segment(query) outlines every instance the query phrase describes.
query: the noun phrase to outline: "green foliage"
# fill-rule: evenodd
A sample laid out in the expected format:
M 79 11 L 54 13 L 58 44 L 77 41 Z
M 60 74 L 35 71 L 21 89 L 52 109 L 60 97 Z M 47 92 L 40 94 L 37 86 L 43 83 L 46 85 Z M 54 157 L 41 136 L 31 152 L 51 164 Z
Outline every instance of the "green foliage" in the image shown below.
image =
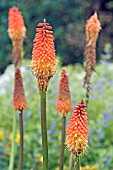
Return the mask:
M 105 63 L 105 62 L 97 66 L 97 73 L 94 73 L 92 79 L 92 87 L 91 91 L 89 104 L 88 108 L 89 128 L 89 147 L 87 151 L 87 155 L 84 155 L 81 159 L 81 165 L 84 166 L 88 165 L 90 166 L 95 165 L 99 166 L 99 169 L 105 170 L 112 169 L 113 165 L 112 145 L 113 143 L 112 133 L 113 125 L 113 111 L 112 100 L 113 92 L 112 88 L 113 82 L 113 64 Z M 35 77 L 33 76 L 29 67 L 29 62 L 24 61 L 21 68 L 24 84 L 25 93 L 27 98 L 28 106 L 27 110 L 24 113 L 24 170 L 35 169 L 42 170 L 42 158 L 41 135 L 40 108 L 40 99 L 37 86 Z M 13 86 L 14 66 L 12 65 L 7 68 L 4 74 L 0 78 L 0 137 L 0 168 L 7 170 L 8 167 L 11 144 L 12 123 L 14 110 L 12 104 L 13 90 Z M 60 78 L 61 68 L 58 69 L 55 75 L 52 79 L 49 86 L 47 96 L 47 115 L 48 129 L 49 151 L 49 169 L 54 170 L 59 166 L 60 154 L 60 147 L 61 125 L 61 118 L 58 113 L 56 107 L 56 101 L 57 99 L 59 82 Z M 80 64 L 72 66 L 70 65 L 66 67 L 69 77 L 70 86 L 73 105 L 72 113 L 74 107 L 84 98 L 85 100 L 85 91 L 86 91 L 83 87 L 83 81 L 85 74 L 83 69 Z M 15 161 L 15 170 L 19 169 L 18 168 L 19 151 L 18 134 L 16 138 Z M 65 165 L 68 166 L 70 153 L 65 149 Z M 18 120 L 19 116 L 18 111 L 14 113 L 17 115 L 17 135 L 19 130 Z M 67 124 L 71 115 L 70 113 L 67 117 Z

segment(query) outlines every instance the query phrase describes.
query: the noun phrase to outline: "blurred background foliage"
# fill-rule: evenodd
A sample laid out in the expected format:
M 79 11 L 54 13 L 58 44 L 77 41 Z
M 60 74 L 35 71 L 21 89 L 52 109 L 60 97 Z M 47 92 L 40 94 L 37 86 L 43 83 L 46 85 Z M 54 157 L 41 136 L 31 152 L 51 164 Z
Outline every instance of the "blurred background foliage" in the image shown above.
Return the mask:
M 56 53 L 61 59 L 62 65 L 73 64 L 77 62 L 83 63 L 84 54 L 85 40 L 85 23 L 88 18 L 96 11 L 98 12 L 100 21 L 102 25 L 102 30 L 98 42 L 97 56 L 97 60 L 99 60 L 102 53 L 104 53 L 103 49 L 107 43 L 113 44 L 113 0 L 88 0 L 90 1 L 82 0 L 55 0 L 57 1 L 49 0 L 17 0 L 19 1 L 11 0 L 0 0 L 0 44 L 1 48 L 0 53 L 0 72 L 2 73 L 8 64 L 12 63 L 12 47 L 10 37 L 9 39 L 7 31 L 8 27 L 8 9 L 14 6 L 19 7 L 20 11 L 21 11 L 24 18 L 25 24 L 27 28 L 27 32 L 26 37 L 24 41 L 24 58 L 31 58 L 32 47 L 33 41 L 35 34 L 36 25 L 40 22 L 42 22 L 44 18 L 52 25 L 54 33 L 55 41 Z M 110 52 L 113 53 L 113 51 Z

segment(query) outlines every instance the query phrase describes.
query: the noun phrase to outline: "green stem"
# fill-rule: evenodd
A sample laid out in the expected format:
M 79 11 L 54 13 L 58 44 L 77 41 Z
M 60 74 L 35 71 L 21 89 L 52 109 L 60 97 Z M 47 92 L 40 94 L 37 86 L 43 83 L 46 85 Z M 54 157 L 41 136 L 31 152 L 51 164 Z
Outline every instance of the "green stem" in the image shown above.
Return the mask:
M 46 117 L 46 92 L 45 92 L 42 90 L 40 94 L 41 98 L 41 123 L 42 137 L 42 142 L 43 156 L 43 170 L 48 170 L 48 147 L 47 132 Z
M 76 160 L 74 166 L 75 170 L 80 170 L 80 160 L 79 156 L 76 156 Z
M 19 114 L 19 118 L 20 128 L 20 149 L 19 162 L 19 170 L 22 170 L 23 168 L 23 111 L 21 110 Z
M 13 113 L 13 133 L 12 140 L 11 153 L 9 166 L 9 170 L 13 170 L 14 168 L 14 161 L 15 151 L 14 153 L 15 149 L 15 144 L 16 130 L 16 115 L 14 111 Z
M 87 83 L 86 96 L 86 109 L 88 106 L 90 93 L 90 82 Z
M 61 139 L 61 146 L 60 159 L 60 170 L 63 170 L 64 158 L 64 148 L 65 136 L 65 132 L 66 122 L 66 118 L 64 115 L 62 118 L 62 126 Z
M 69 170 L 72 170 L 73 164 L 73 154 L 71 152 L 69 162 Z
M 87 82 L 86 95 L 86 109 L 88 106 L 90 94 L 90 87 L 91 89 L 90 85 L 90 81 L 92 74 L 92 69 L 91 67 L 90 72 L 89 81 Z

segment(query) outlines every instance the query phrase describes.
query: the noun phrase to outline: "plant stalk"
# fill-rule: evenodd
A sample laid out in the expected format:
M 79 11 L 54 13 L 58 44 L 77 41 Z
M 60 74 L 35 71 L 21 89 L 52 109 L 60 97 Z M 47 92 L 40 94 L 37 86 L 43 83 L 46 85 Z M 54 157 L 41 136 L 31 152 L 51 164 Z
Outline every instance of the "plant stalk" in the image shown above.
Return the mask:
M 61 139 L 61 146 L 60 159 L 60 170 L 63 170 L 64 160 L 64 149 L 65 135 L 66 121 L 66 116 L 63 116 L 62 119 L 62 126 Z
M 43 89 L 40 93 L 41 99 L 41 124 L 42 138 L 42 142 L 43 156 L 43 170 L 48 170 L 48 147 L 47 132 L 46 117 L 46 92 L 43 91 Z
M 90 88 L 91 90 L 90 83 L 91 85 L 90 81 L 92 74 L 92 67 L 90 70 L 89 81 L 87 82 L 86 95 L 86 108 L 88 108 L 89 99 L 90 95 Z
M 72 170 L 73 164 L 73 154 L 71 152 L 69 162 L 69 170 Z
M 19 170 L 22 170 L 23 168 L 23 110 L 20 110 L 19 117 L 20 131 L 20 149 L 19 162 Z
M 88 106 L 90 94 L 90 82 L 87 83 L 86 94 L 86 109 Z
M 15 144 L 16 130 L 16 115 L 14 111 L 13 113 L 13 131 L 12 140 L 11 153 L 9 165 L 9 170 L 13 170 L 14 168 L 14 164 L 15 150 Z
M 80 170 L 80 161 L 79 156 L 76 156 L 76 160 L 74 166 L 75 170 Z

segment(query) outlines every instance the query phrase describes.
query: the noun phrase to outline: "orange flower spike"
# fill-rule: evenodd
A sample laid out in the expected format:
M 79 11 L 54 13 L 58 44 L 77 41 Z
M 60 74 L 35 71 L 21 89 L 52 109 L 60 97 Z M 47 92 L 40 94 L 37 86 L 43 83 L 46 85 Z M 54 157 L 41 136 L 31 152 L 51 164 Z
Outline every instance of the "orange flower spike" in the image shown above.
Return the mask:
M 57 101 L 56 106 L 59 112 L 62 116 L 66 116 L 71 110 L 72 106 L 72 103 L 70 95 L 69 83 L 68 76 L 65 69 L 63 69 L 61 74 L 61 78 L 59 88 L 59 92 Z
M 14 90 L 13 103 L 15 110 L 22 110 L 26 109 L 27 105 L 26 97 L 25 96 L 24 92 L 22 79 L 20 70 L 18 68 L 15 72 L 14 88 Z
M 91 39 L 96 41 L 98 37 L 98 35 L 101 29 L 101 25 L 100 22 L 97 17 L 97 13 L 95 11 L 94 15 L 91 16 L 89 20 L 87 20 L 86 29 L 86 38 L 90 37 Z
M 86 74 L 84 80 L 84 86 L 86 86 L 90 80 L 91 74 L 92 69 L 94 72 L 96 65 L 96 43 L 98 36 L 99 33 L 101 29 L 101 25 L 100 22 L 97 17 L 97 13 L 95 11 L 94 15 L 91 16 L 89 20 L 87 20 L 86 27 L 86 42 L 85 53 L 86 69 Z
M 77 156 L 82 156 L 85 152 L 88 146 L 88 120 L 86 111 L 86 107 L 84 102 L 82 99 L 81 103 L 76 106 L 73 113 L 72 112 L 72 117 L 71 117 L 66 130 L 66 146 L 68 150 Z
M 15 39 L 20 39 L 24 37 L 26 32 L 26 28 L 25 27 L 23 18 L 21 14 L 21 13 L 17 7 L 13 7 L 9 9 L 8 20 L 9 21 L 8 24 L 8 29 L 9 35 L 12 40 Z
M 14 7 L 9 9 L 8 22 L 9 20 L 8 25 L 8 29 L 9 35 L 12 40 L 14 50 L 13 48 L 14 64 L 17 70 L 18 68 L 19 70 L 21 63 L 21 52 L 23 43 L 23 39 L 25 35 L 26 31 L 25 24 L 24 26 L 24 21 L 22 16 L 21 13 L 18 8 Z
M 44 23 L 40 23 L 38 24 L 38 28 L 36 28 L 37 33 L 36 34 L 34 41 L 33 49 L 32 54 L 32 60 L 31 67 L 34 74 L 38 79 L 38 83 L 39 91 L 43 89 L 45 91 L 47 91 L 47 88 L 51 77 L 53 77 L 53 76 L 56 71 L 56 58 L 55 54 L 54 41 L 53 43 L 54 38 L 52 34 L 54 32 L 50 31 L 52 30 L 52 28 L 44 19 Z

